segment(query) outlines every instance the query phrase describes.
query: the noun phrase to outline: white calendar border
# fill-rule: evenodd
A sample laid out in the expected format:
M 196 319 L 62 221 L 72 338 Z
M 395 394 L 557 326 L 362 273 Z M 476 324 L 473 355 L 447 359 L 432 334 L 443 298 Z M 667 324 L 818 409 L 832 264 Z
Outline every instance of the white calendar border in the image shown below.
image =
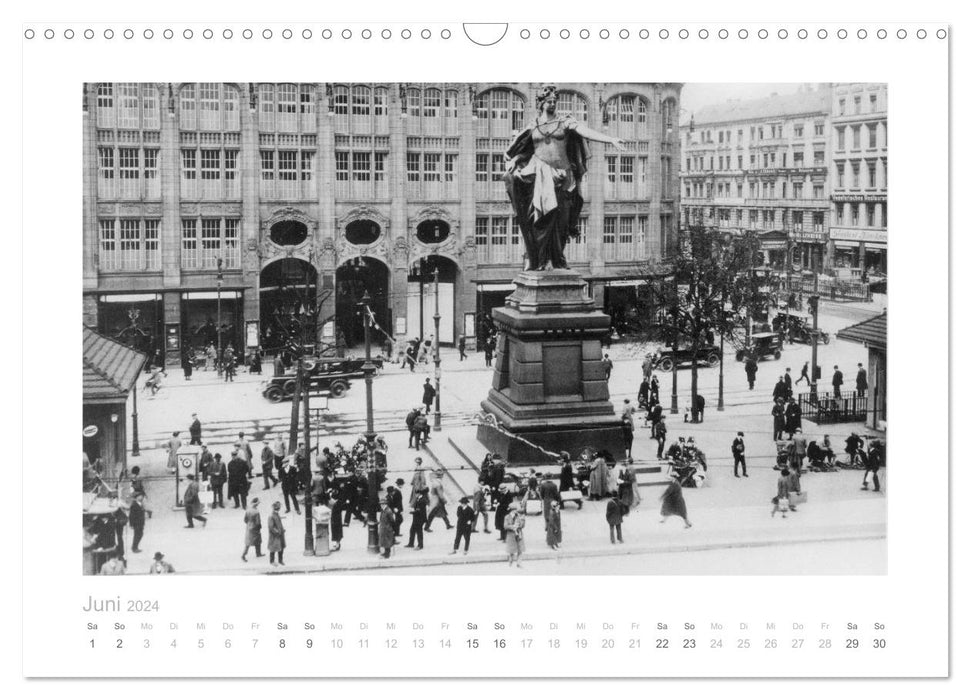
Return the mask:
M 927 103 L 904 102 L 895 96 L 903 93 L 903 87 L 911 94 L 925 94 L 943 88 L 934 81 L 940 77 L 934 71 L 924 72 L 913 70 L 915 62 L 912 57 L 899 60 L 892 56 L 874 55 L 873 44 L 868 44 L 865 51 L 861 50 L 858 66 L 878 64 L 874 69 L 848 71 L 839 65 L 840 70 L 830 78 L 823 78 L 825 62 L 812 66 L 812 72 L 804 65 L 794 72 L 780 60 L 760 67 L 757 80 L 769 82 L 775 80 L 811 81 L 825 79 L 842 80 L 887 80 L 890 84 L 891 134 L 904 134 L 909 123 L 921 129 L 921 147 L 925 152 L 914 152 L 905 145 L 901 136 L 894 136 L 894 167 L 891 173 L 893 192 L 908 191 L 907 201 L 895 207 L 895 218 L 891 228 L 897 231 L 924 231 L 936 228 L 942 231 L 947 224 L 947 205 L 943 200 L 940 176 L 944 171 L 941 163 L 929 168 L 927 159 L 940 157 L 947 152 L 946 128 L 940 133 L 927 133 L 926 121 L 923 127 L 918 121 L 921 116 L 926 116 Z M 874 580 L 865 577 L 848 585 L 849 577 L 840 577 L 840 586 L 856 591 L 864 587 L 893 588 L 897 596 L 888 596 L 882 601 L 888 606 L 899 607 L 899 602 L 916 596 L 928 608 L 940 608 L 947 600 L 946 588 L 938 585 L 927 586 L 918 574 L 921 567 L 909 565 L 912 561 L 927 562 L 927 566 L 940 567 L 942 561 L 946 561 L 946 547 L 939 541 L 921 539 L 926 532 L 943 533 L 945 510 L 930 514 L 925 522 L 903 522 L 907 505 L 902 494 L 911 494 L 915 502 L 943 504 L 938 483 L 932 488 L 926 483 L 909 483 L 902 467 L 894 472 L 894 492 L 897 498 L 891 497 L 889 538 L 890 556 L 890 576 Z M 517 80 L 598 80 L 619 81 L 624 79 L 701 81 L 712 82 L 717 79 L 711 73 L 722 68 L 718 62 L 709 62 L 704 73 L 696 76 L 684 67 L 684 63 L 669 58 L 669 51 L 677 51 L 673 44 L 665 47 L 666 53 L 659 72 L 643 76 L 631 74 L 623 75 L 610 70 L 606 73 L 581 65 L 569 72 L 541 70 L 531 72 L 507 63 L 508 76 Z M 62 564 L 76 560 L 76 548 L 71 537 L 66 537 L 63 542 L 49 542 L 49 537 L 31 538 L 29 532 L 25 544 L 25 552 L 43 551 L 43 561 L 25 557 L 24 571 L 31 575 L 25 579 L 25 592 L 29 594 L 34 583 L 39 579 L 47 581 L 68 581 L 73 573 L 65 578 L 64 571 L 72 572 L 78 567 Z M 77 206 L 66 206 L 58 212 L 45 212 L 59 224 L 50 229 L 67 231 L 74 237 L 80 215 L 80 165 L 77 166 L 73 190 L 70 176 L 58 179 L 67 194 L 65 201 L 76 201 Z M 44 492 L 48 503 L 73 503 L 69 495 L 73 490 L 73 483 L 54 484 L 31 473 L 26 475 L 25 494 Z M 495 79 L 501 73 L 496 65 L 484 73 L 475 73 L 485 68 L 480 64 L 463 65 L 461 60 L 450 61 L 448 65 L 437 65 L 436 78 L 443 79 L 449 71 L 455 80 L 483 80 Z M 890 324 L 894 348 L 890 360 L 892 367 L 891 372 L 895 395 L 902 394 L 896 378 L 909 373 L 909 364 L 895 358 L 906 358 L 907 342 L 898 337 L 896 322 Z M 704 577 L 687 583 L 714 589 L 757 588 L 754 584 L 761 581 L 762 577 L 749 579 L 738 577 Z M 68 90 L 65 94 L 66 99 L 56 104 L 64 119 L 62 127 L 68 135 L 79 125 L 78 91 Z M 45 266 L 45 275 L 61 269 L 65 279 L 78 279 L 78 268 L 76 263 L 80 258 L 80 242 L 75 237 L 71 244 L 76 246 L 75 254 L 61 256 L 49 266 Z M 64 81 L 74 80 L 78 86 L 81 80 L 92 79 L 90 66 L 84 75 L 78 75 L 80 66 L 74 66 L 69 59 L 58 67 L 56 75 L 47 77 L 49 87 Z M 379 74 L 385 79 L 420 81 L 421 76 L 409 71 L 410 65 L 399 58 L 389 72 L 385 66 Z M 910 242 L 899 243 L 895 240 L 894 255 L 890 257 L 891 270 L 900 269 L 900 262 L 920 260 L 919 251 L 903 250 Z M 926 454 L 923 445 L 914 445 L 915 451 L 909 454 L 906 446 L 891 440 L 894 462 L 905 463 L 903 457 L 909 458 L 907 463 L 919 464 L 923 461 L 917 453 L 917 447 Z M 54 366 L 57 361 L 56 348 L 30 349 L 34 362 L 28 361 L 28 366 Z M 919 431 L 922 424 L 922 417 L 892 420 L 899 412 L 900 401 L 894 401 L 891 407 L 891 425 L 908 425 Z M 223 74 L 200 71 L 190 49 L 185 51 L 184 65 L 192 70 L 192 78 L 199 79 L 207 75 L 221 78 Z M 245 70 L 245 60 L 234 59 L 228 61 L 243 79 L 256 79 L 260 74 L 258 65 Z M 908 182 L 906 177 L 909 163 L 930 171 L 935 175 L 922 182 Z M 59 412 L 58 420 L 69 426 L 66 433 L 77 423 L 80 401 L 76 406 Z M 896 320 L 908 313 L 908 301 L 903 297 L 904 289 L 894 295 L 893 316 Z M 428 586 L 451 584 L 469 587 L 464 578 L 457 584 L 458 579 L 445 577 L 438 579 L 420 579 Z M 25 445 L 45 444 L 40 433 L 34 432 L 29 424 L 25 429 Z M 667 588 L 675 579 L 643 579 L 645 588 Z M 89 54 L 98 57 L 114 69 L 112 52 L 95 47 Z M 67 323 L 76 322 L 78 307 L 72 308 L 68 305 L 64 319 L 54 314 L 55 321 Z M 35 396 L 26 396 L 25 401 L 25 415 L 38 415 L 38 409 Z M 79 164 L 80 139 L 66 144 L 48 144 L 60 149 L 75 149 Z M 39 129 L 48 130 L 57 126 L 31 115 L 30 121 Z M 939 257 L 927 261 L 928 277 L 941 270 Z M 45 148 L 30 149 L 38 163 L 45 162 Z M 32 268 L 28 260 L 25 264 L 27 275 L 25 286 L 30 296 Z M 946 639 L 946 629 L 938 627 L 930 634 L 938 640 Z M 378 585 L 379 579 L 360 578 L 361 586 Z M 135 71 L 127 74 L 134 80 L 146 80 L 144 72 Z M 308 79 L 328 79 L 315 72 L 299 73 Z M 541 586 L 561 579 L 538 577 L 535 581 Z M 586 585 L 588 581 L 574 577 L 566 580 L 571 585 Z M 929 288 L 941 288 L 943 280 L 928 279 Z M 55 522 L 59 522 L 62 516 L 69 527 L 73 521 L 70 515 L 55 515 Z M 26 256 L 32 254 L 31 242 L 25 238 L 24 247 Z M 201 579 L 187 579 L 185 585 L 194 587 L 200 585 Z M 939 328 L 946 322 L 946 318 L 939 315 L 933 317 Z M 747 79 L 736 72 L 726 79 L 733 81 Z M 730 45 L 729 50 L 745 53 L 750 49 Z M 31 200 L 27 191 L 24 200 L 26 209 L 31 210 Z M 511 61 L 516 47 L 505 47 L 510 53 L 505 59 Z M 908 565 L 904 570 L 899 564 L 902 556 L 908 558 Z M 51 598 L 51 586 L 43 586 L 45 597 Z M 403 578 L 397 580 L 407 586 L 415 579 Z M 114 79 L 121 79 L 127 71 L 114 72 Z M 911 68 L 912 78 L 900 77 L 905 74 L 905 68 Z M 30 628 L 25 632 L 25 642 L 32 640 Z M 902 274 L 891 273 L 891 279 L 904 279 Z M 167 58 L 170 69 L 165 75 L 172 75 L 176 72 Z M 145 579 L 139 579 L 139 588 L 146 589 Z M 921 202 L 926 209 L 911 205 L 910 202 Z M 33 172 L 29 162 L 24 173 L 28 175 Z M 25 327 L 30 328 L 30 315 L 25 320 Z M 82 581 L 75 581 L 72 585 L 82 588 Z M 763 22 L 758 25 L 771 27 L 774 23 Z M 858 23 L 874 27 L 877 23 L 869 22 Z M 799 585 L 811 583 L 808 579 L 799 581 Z M 50 50 L 45 46 L 45 55 L 50 56 Z M 30 144 L 36 143 L 28 138 L 24 142 Z M 33 379 L 34 374 L 28 371 L 26 375 Z M 30 388 L 35 391 L 41 387 L 34 385 Z M 672 66 L 678 66 L 677 72 L 672 72 Z M 805 23 L 810 26 L 816 26 L 820 23 Z M 341 73 L 340 78 L 348 77 L 346 73 Z M 486 585 L 496 579 L 487 579 Z M 792 579 L 785 579 L 785 583 L 791 583 Z M 922 313 L 923 318 L 927 319 L 928 314 Z M 357 69 L 365 69 L 362 63 Z M 29 596 L 24 603 L 32 601 Z M 295 74 L 288 71 L 287 77 Z

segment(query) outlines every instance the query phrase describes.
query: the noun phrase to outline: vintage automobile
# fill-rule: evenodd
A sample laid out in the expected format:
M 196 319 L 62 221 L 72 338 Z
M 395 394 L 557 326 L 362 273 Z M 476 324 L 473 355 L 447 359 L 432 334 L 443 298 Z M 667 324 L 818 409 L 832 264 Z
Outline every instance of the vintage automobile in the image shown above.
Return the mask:
M 754 355 L 757 361 L 765 357 L 771 356 L 775 359 L 780 359 L 782 354 L 782 345 L 778 333 L 766 332 L 752 333 L 747 345 L 743 344 L 736 349 L 736 361 L 744 361 L 747 355 Z
M 811 326 L 811 319 L 807 317 L 788 312 L 783 312 L 776 315 L 772 321 L 772 330 L 777 333 L 784 331 L 791 342 L 807 344 L 811 344 L 814 332 Z M 817 330 L 819 340 L 825 344 L 829 343 L 830 338 L 829 334 L 821 330 Z
M 693 352 L 690 348 L 686 349 L 679 348 L 675 350 L 670 347 L 659 347 L 655 353 L 655 367 L 661 371 L 667 372 L 672 371 L 675 367 L 690 366 L 692 361 Z M 715 346 L 703 346 L 698 349 L 697 357 L 699 365 L 715 367 L 721 362 L 721 350 Z
M 322 358 L 306 358 L 302 360 L 309 375 L 310 395 L 326 396 L 336 398 L 344 396 L 351 386 L 351 378 L 364 378 L 364 359 Z M 264 385 L 262 395 L 273 404 L 292 398 L 296 389 L 296 375 L 291 373 L 269 379 Z M 373 358 L 372 362 L 377 369 L 383 366 L 383 358 Z

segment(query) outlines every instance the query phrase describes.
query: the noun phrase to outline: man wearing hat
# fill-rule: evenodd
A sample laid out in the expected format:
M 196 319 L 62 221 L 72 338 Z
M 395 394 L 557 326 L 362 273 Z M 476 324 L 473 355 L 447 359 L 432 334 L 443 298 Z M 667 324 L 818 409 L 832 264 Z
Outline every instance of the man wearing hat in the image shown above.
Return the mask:
M 262 474 L 264 482 L 264 490 L 270 490 L 270 480 L 273 486 L 277 486 L 278 480 L 272 473 L 274 465 L 274 454 L 268 440 L 264 440 L 261 455 L 261 462 Z
M 419 550 L 423 548 L 423 531 L 427 519 L 428 497 L 428 487 L 421 487 L 417 492 L 411 506 L 412 518 L 409 535 L 409 542 L 405 547 L 410 548 L 414 548 Z M 417 538 L 417 546 L 414 544 Z
M 446 525 L 446 529 L 452 529 L 454 526 L 450 523 L 446 509 L 447 503 L 442 479 L 444 476 L 444 469 L 438 467 L 435 471 L 429 486 L 430 499 L 432 507 L 428 514 L 428 519 L 423 531 L 427 532 L 431 532 L 431 525 L 436 517 L 441 517 L 444 521 Z
M 233 449 L 230 460 L 227 466 L 227 472 L 228 496 L 234 500 L 234 508 L 239 508 L 245 505 L 246 498 L 248 494 L 249 484 L 247 477 L 248 468 L 245 460 L 242 458 L 238 449 Z
M 739 478 L 738 468 L 740 464 L 742 468 L 742 473 L 744 477 L 748 477 L 745 456 L 744 433 L 739 431 L 732 444 L 731 449 L 734 460 L 734 477 Z
M 460 500 L 460 504 L 457 509 L 456 514 L 456 532 L 452 552 L 449 554 L 456 554 L 461 540 L 464 539 L 464 547 L 463 554 L 467 555 L 469 547 L 471 534 L 473 530 L 473 524 L 476 518 L 474 510 L 470 504 L 468 496 L 463 496 Z
M 207 481 L 214 461 L 213 454 L 208 449 L 207 444 L 202 444 L 202 452 L 199 458 L 199 472 L 201 481 Z
M 208 520 L 201 514 L 203 511 L 203 505 L 199 496 L 199 484 L 197 483 L 193 474 L 189 473 L 185 477 L 188 483 L 184 493 L 183 502 L 187 523 L 186 528 L 194 528 L 193 520 L 200 520 L 205 528 Z
M 538 495 L 542 501 L 543 507 L 544 523 L 548 523 L 552 503 L 557 501 L 562 507 L 562 500 L 559 489 L 553 480 L 553 476 L 551 472 L 547 472 L 543 475 L 543 479 L 540 483 L 538 489 Z
M 291 501 L 293 508 L 300 515 L 299 498 L 299 474 L 295 465 L 292 455 L 285 464 L 284 471 L 281 477 L 282 491 L 287 514 L 291 509 Z
M 487 501 L 490 497 L 490 488 L 487 484 L 487 480 L 485 476 L 480 476 L 473 492 L 472 501 L 472 505 L 474 514 L 473 523 L 473 533 L 477 532 L 476 526 L 480 513 L 482 517 L 485 533 L 490 533 L 489 524 L 488 504 Z
M 387 498 L 380 499 L 381 511 L 379 516 L 378 529 L 378 544 L 381 551 L 381 557 L 386 559 L 390 557 L 391 550 L 395 543 L 395 517 Z
M 394 516 L 394 534 L 396 538 L 400 536 L 400 530 L 403 519 L 403 496 L 401 490 L 405 483 L 403 478 L 397 478 L 394 486 L 388 486 L 386 490 L 388 503 Z
M 244 516 L 245 531 L 244 548 L 243 552 L 241 556 L 242 561 L 247 562 L 246 556 L 251 546 L 255 547 L 257 558 L 262 557 L 263 553 L 261 552 L 262 542 L 262 525 L 261 516 L 258 508 L 259 502 L 259 498 L 253 498 Z
M 654 436 L 658 443 L 657 454 L 657 458 L 659 459 L 663 458 L 665 442 L 666 442 L 667 428 L 664 414 L 660 415 L 657 423 L 654 427 Z
M 201 433 L 202 429 L 201 424 L 196 413 L 191 413 L 192 421 L 189 428 L 190 438 L 189 445 L 202 445 L 201 438 Z
M 148 573 L 152 575 L 171 574 L 176 573 L 174 567 L 164 559 L 164 554 L 160 552 L 156 552 Z

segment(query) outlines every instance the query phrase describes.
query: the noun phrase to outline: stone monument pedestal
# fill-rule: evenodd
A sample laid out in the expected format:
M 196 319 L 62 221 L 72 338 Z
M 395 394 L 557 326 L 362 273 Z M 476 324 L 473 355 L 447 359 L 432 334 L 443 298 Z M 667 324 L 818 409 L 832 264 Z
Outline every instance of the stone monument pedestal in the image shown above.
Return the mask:
M 585 447 L 609 450 L 617 460 L 624 456 L 624 444 L 620 421 L 611 402 L 602 358 L 601 340 L 610 332 L 610 317 L 597 310 L 580 273 L 569 270 L 521 272 L 514 280 L 516 289 L 507 299 L 504 307 L 493 309 L 493 317 L 499 332 L 492 389 L 480 406 L 495 417 L 500 429 L 487 425 L 479 425 L 477 437 L 490 451 L 499 453 L 512 463 L 549 463 L 554 459 L 529 443 L 551 452 L 568 451 L 573 459 Z

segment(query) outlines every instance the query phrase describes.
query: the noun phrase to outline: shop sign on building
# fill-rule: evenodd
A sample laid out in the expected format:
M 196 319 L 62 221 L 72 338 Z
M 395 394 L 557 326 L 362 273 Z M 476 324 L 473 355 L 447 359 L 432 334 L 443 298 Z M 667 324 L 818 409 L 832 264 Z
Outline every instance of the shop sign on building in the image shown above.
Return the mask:
M 869 229 L 857 229 L 835 228 L 830 228 L 830 238 L 836 240 L 860 242 L 887 243 L 887 233 L 885 230 Z

